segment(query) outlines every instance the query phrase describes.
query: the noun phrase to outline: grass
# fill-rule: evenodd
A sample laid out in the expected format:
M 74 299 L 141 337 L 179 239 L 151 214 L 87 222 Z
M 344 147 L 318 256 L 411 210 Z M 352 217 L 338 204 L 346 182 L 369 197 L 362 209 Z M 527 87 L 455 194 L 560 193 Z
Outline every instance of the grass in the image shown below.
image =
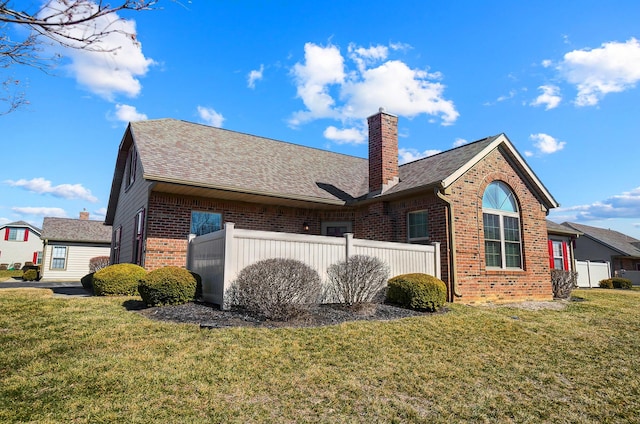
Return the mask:
M 194 325 L 153 322 L 125 309 L 123 298 L 54 299 L 50 291 L 41 289 L 0 289 L 0 422 L 129 422 L 133 423 L 278 422 L 367 422 L 412 423 L 435 422 L 550 422 L 609 423 L 640 422 L 640 291 L 576 290 L 573 294 L 584 298 L 561 311 L 528 311 L 505 307 L 493 308 L 450 305 L 450 313 L 388 322 L 359 322 L 319 328 L 202 330 Z
M 0 270 L 0 283 L 6 280 L 11 280 L 12 277 L 22 277 L 24 271 L 20 270 Z

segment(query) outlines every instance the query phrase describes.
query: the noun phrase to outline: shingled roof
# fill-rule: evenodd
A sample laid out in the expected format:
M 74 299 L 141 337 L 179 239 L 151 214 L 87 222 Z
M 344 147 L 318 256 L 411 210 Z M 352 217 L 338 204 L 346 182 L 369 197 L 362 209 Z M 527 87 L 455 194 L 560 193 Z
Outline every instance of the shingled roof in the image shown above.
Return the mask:
M 145 180 L 161 183 L 278 198 L 332 205 L 344 205 L 368 199 L 368 159 L 361 158 L 247 134 L 173 119 L 160 119 L 130 123 L 120 146 L 107 214 L 107 224 L 113 217 L 125 168 L 127 153 L 132 143 L 136 146 Z M 495 148 L 506 146 L 505 150 L 523 169 L 545 204 L 551 208 L 559 205 L 553 198 L 524 161 L 504 134 L 482 139 L 399 167 L 399 183 L 375 198 L 401 195 L 414 190 L 445 186 L 450 184 L 483 157 Z
M 589 226 L 587 225 L 568 222 L 563 222 L 562 225 L 582 232 L 585 236 L 618 252 L 623 256 L 640 257 L 640 240 L 634 238 L 613 230 Z
M 42 231 L 41 229 L 32 225 L 25 221 L 20 220 L 20 221 L 11 222 L 6 224 L 0 225 L 0 229 L 7 227 L 28 227 L 32 229 L 33 231 L 39 235 Z
M 105 225 L 103 221 L 64 218 L 45 217 L 43 221 L 43 227 L 41 237 L 43 240 L 54 241 L 77 242 L 111 243 L 111 226 Z

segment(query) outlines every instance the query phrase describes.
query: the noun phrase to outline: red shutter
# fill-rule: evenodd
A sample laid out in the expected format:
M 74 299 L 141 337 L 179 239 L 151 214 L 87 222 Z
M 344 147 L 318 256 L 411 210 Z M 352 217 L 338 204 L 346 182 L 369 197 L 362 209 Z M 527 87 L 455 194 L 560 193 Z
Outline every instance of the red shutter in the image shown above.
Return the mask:
M 37 261 L 38 253 L 37 251 L 33 253 L 33 259 L 32 261 L 34 265 L 37 265 Z
M 5 240 L 9 240 L 9 236 L 10 230 L 7 226 L 5 233 L 4 241 Z
M 564 270 L 569 270 L 569 264 L 568 253 L 567 244 L 566 242 L 562 242 L 562 247 L 564 263 Z
M 25 229 L 24 237 L 24 241 L 28 241 L 29 229 L 27 229 L 29 228 Z
M 553 246 L 553 242 L 552 240 L 548 240 L 549 262 L 550 268 L 550 269 L 554 269 L 554 261 Z

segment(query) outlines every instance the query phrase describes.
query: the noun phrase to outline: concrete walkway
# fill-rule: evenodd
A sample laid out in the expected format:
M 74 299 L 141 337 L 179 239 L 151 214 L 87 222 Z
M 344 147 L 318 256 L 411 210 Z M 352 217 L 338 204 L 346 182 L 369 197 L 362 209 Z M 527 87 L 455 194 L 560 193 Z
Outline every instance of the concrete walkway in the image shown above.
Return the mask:
M 10 279 L 4 282 L 0 282 L 0 289 L 7 288 L 37 288 L 50 289 L 54 292 L 54 297 L 88 297 L 92 295 L 83 288 L 80 282 L 48 282 L 26 281 Z

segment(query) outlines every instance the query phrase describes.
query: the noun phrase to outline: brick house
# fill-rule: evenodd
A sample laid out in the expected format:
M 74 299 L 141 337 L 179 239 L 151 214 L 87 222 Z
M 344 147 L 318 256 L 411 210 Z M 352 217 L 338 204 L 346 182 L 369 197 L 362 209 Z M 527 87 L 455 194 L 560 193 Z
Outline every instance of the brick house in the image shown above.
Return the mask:
M 185 266 L 188 234 L 203 234 L 220 229 L 225 222 L 234 222 L 236 228 L 336 236 L 349 232 L 358 238 L 407 243 L 441 242 L 442 279 L 447 283 L 450 301 L 477 302 L 551 298 L 546 215 L 557 203 L 504 134 L 488 137 L 439 154 L 398 166 L 398 118 L 382 110 L 369 118 L 369 160 L 217 128 L 170 119 L 135 122 L 128 125 L 119 148 L 105 223 L 113 228 L 112 263 L 135 262 L 150 270 L 165 265 Z

